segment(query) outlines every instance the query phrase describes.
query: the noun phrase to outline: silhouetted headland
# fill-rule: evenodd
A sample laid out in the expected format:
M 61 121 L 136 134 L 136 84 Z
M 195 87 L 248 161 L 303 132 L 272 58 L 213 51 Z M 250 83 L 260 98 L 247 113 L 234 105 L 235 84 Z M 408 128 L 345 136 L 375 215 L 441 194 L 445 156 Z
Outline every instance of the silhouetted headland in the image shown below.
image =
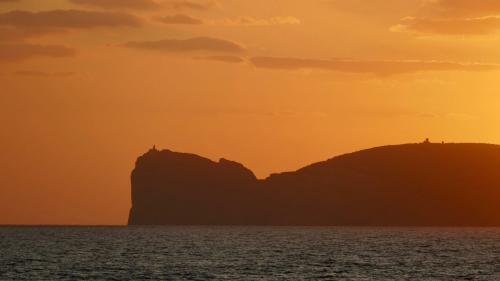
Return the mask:
M 132 206 L 129 218 L 130 225 L 319 225 L 394 226 L 500 226 L 500 146 L 487 144 L 435 144 L 427 142 L 422 143 L 379 147 L 343 155 L 305 167 L 294 172 L 274 174 L 263 180 L 258 180 L 251 171 L 238 163 L 222 159 L 218 163 L 196 155 L 153 149 L 139 157 L 131 176 L 132 190 Z

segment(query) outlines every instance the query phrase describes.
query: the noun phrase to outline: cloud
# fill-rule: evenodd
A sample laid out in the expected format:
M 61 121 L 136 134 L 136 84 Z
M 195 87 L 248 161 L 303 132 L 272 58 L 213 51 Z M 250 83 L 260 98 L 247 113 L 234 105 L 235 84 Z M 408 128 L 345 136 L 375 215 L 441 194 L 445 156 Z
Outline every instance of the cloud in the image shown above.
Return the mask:
M 0 14 L 0 25 L 18 28 L 43 29 L 41 28 L 54 29 L 80 29 L 102 27 L 118 27 L 122 26 L 129 27 L 136 27 L 141 25 L 141 20 L 134 16 L 126 13 L 106 12 L 75 10 L 56 10 L 36 12 L 22 11 L 18 10 Z
M 258 18 L 248 17 L 245 16 L 233 18 L 210 20 L 204 20 L 192 17 L 188 15 L 182 14 L 177 14 L 175 15 L 167 16 L 157 19 L 161 22 L 167 24 L 185 24 L 200 25 L 202 24 L 218 26 L 261 26 L 284 25 L 296 25 L 302 23 L 298 18 L 290 16 L 284 17 Z
M 202 11 L 211 9 L 219 5 L 216 1 L 208 1 L 200 2 L 188 0 L 184 0 L 182 1 L 171 1 L 165 4 L 171 8 L 179 10 L 193 10 Z
M 184 10 L 203 11 L 211 9 L 220 5 L 214 0 L 199 1 L 187 0 L 115 0 L 68 0 L 75 4 L 84 6 L 101 8 L 106 9 L 123 9 L 146 10 L 151 10 L 164 8 L 168 8 L 178 10 Z
M 425 16 L 454 18 L 473 17 L 500 15 L 500 1 L 496 0 L 482 0 L 478 1 L 466 0 L 426 0 L 421 11 Z
M 400 24 L 391 27 L 391 31 L 398 32 L 411 32 L 431 34 L 454 35 L 482 35 L 497 32 L 500 28 L 500 16 L 484 16 L 486 17 L 458 19 L 435 19 L 419 18 L 407 17 L 402 19 Z
M 231 53 L 240 53 L 245 51 L 245 47 L 237 43 L 227 40 L 209 37 L 194 37 L 196 38 L 184 39 L 168 39 L 156 41 L 138 41 L 126 43 L 122 46 L 131 48 L 164 52 L 171 53 L 202 52 L 206 51 L 208 52 Z
M 296 25 L 302 23 L 299 19 L 291 16 L 283 17 L 259 18 L 247 17 L 245 16 L 233 18 L 210 20 L 204 20 L 196 18 L 183 14 L 174 15 L 158 18 L 158 21 L 162 22 L 166 24 L 186 24 L 199 25 L 203 24 L 217 26 L 261 26 L 284 25 Z
M 23 60 L 31 58 L 40 57 L 62 58 L 67 57 L 75 56 L 76 54 L 75 50 L 64 46 L 56 45 L 47 45 L 25 44 L 0 44 L 0 62 L 10 62 Z
M 15 41 L 48 34 L 63 32 L 72 29 L 86 29 L 104 27 L 136 27 L 141 25 L 142 21 L 135 16 L 124 13 L 104 12 L 100 12 L 76 10 L 52 10 L 50 11 L 33 12 L 25 11 L 13 11 L 4 13 L 0 13 L 0 41 Z
M 222 62 L 229 63 L 241 63 L 245 62 L 245 59 L 241 57 L 237 56 L 197 56 L 199 57 L 194 57 L 194 59 L 201 60 L 206 60 Z
M 42 71 L 24 70 L 20 70 L 22 71 L 17 71 L 13 73 L 14 75 L 18 76 L 37 77 L 66 77 L 70 76 L 75 75 L 75 72 L 48 72 Z
M 203 20 L 192 17 L 187 15 L 181 14 L 177 14 L 175 15 L 171 15 L 162 17 L 157 20 L 165 24 L 179 24 L 196 25 L 200 25 L 204 23 Z
M 231 19 L 214 20 L 209 22 L 210 24 L 214 25 L 237 26 L 260 26 L 283 25 L 296 25 L 302 23 L 298 18 L 290 16 L 282 17 L 273 17 L 265 19 L 261 18 L 245 17 L 239 17 Z
M 136 9 L 141 10 L 156 9 L 161 7 L 156 1 L 152 0 L 70 0 L 72 3 L 85 6 L 102 8 L 107 9 Z
M 22 29 L 11 27 L 1 27 L 0 25 L 0 42 L 9 41 L 14 41 L 38 36 L 46 34 L 53 32 L 58 32 L 58 31 L 50 29 L 39 28 L 37 29 Z
M 374 61 L 352 60 L 329 60 L 307 59 L 284 57 L 254 57 L 249 60 L 256 68 L 261 68 L 289 70 L 317 69 L 350 73 L 367 73 L 382 76 L 409 73 L 432 71 L 484 71 L 500 69 L 500 65 L 488 64 L 465 64 L 452 62 L 430 61 Z
M 407 32 L 444 35 L 454 36 L 459 35 L 484 35 L 493 33 L 500 30 L 500 1 L 496 0 L 483 0 L 479 1 L 465 0 L 423 0 L 423 4 L 415 17 L 406 17 L 402 19 L 399 24 L 391 27 L 391 31 L 398 32 Z

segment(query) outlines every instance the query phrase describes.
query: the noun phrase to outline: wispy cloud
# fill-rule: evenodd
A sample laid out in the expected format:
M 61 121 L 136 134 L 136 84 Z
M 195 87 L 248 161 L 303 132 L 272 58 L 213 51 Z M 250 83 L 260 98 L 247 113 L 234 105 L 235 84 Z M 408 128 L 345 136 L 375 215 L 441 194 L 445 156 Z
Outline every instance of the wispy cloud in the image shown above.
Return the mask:
M 108 9 L 136 9 L 143 10 L 156 9 L 162 7 L 159 3 L 153 0 L 68 0 L 75 4 L 87 6 L 92 7 L 96 7 Z
M 482 35 L 496 32 L 500 30 L 500 16 L 486 16 L 484 17 L 456 19 L 433 19 L 421 18 L 407 17 L 401 20 L 399 24 L 392 27 L 390 31 L 401 32 L 411 32 L 431 34 L 454 35 Z
M 76 55 L 76 51 L 72 49 L 65 46 L 57 45 L 47 45 L 27 44 L 21 43 L 23 44 L 0 44 L 0 62 L 6 62 L 17 61 L 35 57 L 43 57 L 60 58 L 71 57 Z
M 64 46 L 58 45 L 48 45 L 26 44 L 0 44 L 0 62 L 10 62 L 23 60 L 31 58 L 40 57 L 62 58 L 75 56 L 76 52 L 75 50 Z
M 179 24 L 196 25 L 200 25 L 204 23 L 204 21 L 200 19 L 187 15 L 183 14 L 177 14 L 173 15 L 170 15 L 158 18 L 158 21 L 163 23 L 166 24 Z
M 218 2 L 214 1 L 200 1 L 184 0 L 180 0 L 178 1 L 169 1 L 164 4 L 168 7 L 179 10 L 191 10 L 202 11 L 211 9 L 218 6 Z
M 476 17 L 496 15 L 500 15 L 500 1 L 494 0 L 482 0 L 478 1 L 466 0 L 424 0 L 420 13 L 426 17 L 438 17 L 455 18 Z
M 391 27 L 390 30 L 396 32 L 405 32 L 429 34 L 453 36 L 461 35 L 459 36 L 484 35 L 494 33 L 500 30 L 500 1 L 494 0 L 470 1 L 472 0 L 424 0 L 421 8 L 415 15 L 407 17 L 401 19 L 399 23 Z
M 284 25 L 297 25 L 302 23 L 298 18 L 290 16 L 265 18 L 258 18 L 243 16 L 233 18 L 217 19 L 213 19 L 205 20 L 193 17 L 188 15 L 182 14 L 176 14 L 174 15 L 170 15 L 163 17 L 157 18 L 157 20 L 163 23 L 168 24 L 187 24 L 198 25 L 205 24 L 203 25 L 222 26 L 261 26 Z
M 52 10 L 39 12 L 23 11 L 12 11 L 0 14 L 0 41 L 12 41 L 54 33 L 62 32 L 74 29 L 86 29 L 107 27 L 111 28 L 120 27 L 137 27 L 141 25 L 143 21 L 135 16 L 125 13 L 88 11 L 78 10 Z
M 102 27 L 121 27 L 119 26 L 135 27 L 141 25 L 141 20 L 134 16 L 126 13 L 108 12 L 89 11 L 77 10 L 51 10 L 49 11 L 34 12 L 28 11 L 13 11 L 0 14 L 0 25 L 6 26 L 10 26 L 18 28 L 34 28 L 38 29 L 43 28 L 71 28 L 80 29 Z
M 408 73 L 432 71 L 479 71 L 496 70 L 500 68 L 500 65 L 474 63 L 470 64 L 436 61 L 403 61 L 388 61 L 348 60 L 330 60 L 308 59 L 285 57 L 254 57 L 249 60 L 256 68 L 262 68 L 288 70 L 317 69 L 351 73 L 365 73 L 383 76 Z
M 245 16 L 230 18 L 224 19 L 207 21 L 208 24 L 223 26 L 261 26 L 284 25 L 297 25 L 302 23 L 298 18 L 291 16 L 279 16 L 268 18 L 257 18 Z
M 219 6 L 218 2 L 214 0 L 68 0 L 72 3 L 76 5 L 105 9 L 120 10 L 148 10 L 169 9 L 178 10 L 205 11 Z
M 29 29 L 4 26 L 0 26 L 0 42 L 16 41 L 28 38 L 35 37 L 52 33 L 60 32 L 60 30 L 56 30 L 44 28 Z
M 198 57 L 194 57 L 194 59 L 201 60 L 207 60 L 220 62 L 229 63 L 241 63 L 245 62 L 245 59 L 241 57 L 237 56 L 196 56 Z
M 43 71 L 25 70 L 21 70 L 13 73 L 13 74 L 17 76 L 36 77 L 65 77 L 72 76 L 76 74 L 75 72 L 49 72 Z
M 227 40 L 209 37 L 194 37 L 196 38 L 182 39 L 169 39 L 154 41 L 136 41 L 123 44 L 124 47 L 162 52 L 173 53 L 202 52 L 231 53 L 240 53 L 245 51 L 245 47 L 238 43 Z

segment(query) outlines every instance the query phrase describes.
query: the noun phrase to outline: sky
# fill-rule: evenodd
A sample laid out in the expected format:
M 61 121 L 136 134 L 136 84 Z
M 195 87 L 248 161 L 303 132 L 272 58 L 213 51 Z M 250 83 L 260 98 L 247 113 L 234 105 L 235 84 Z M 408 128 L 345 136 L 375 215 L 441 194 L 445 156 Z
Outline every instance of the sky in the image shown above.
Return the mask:
M 0 0 L 0 211 L 0 224 L 125 224 L 130 206 L 130 174 L 136 158 L 152 147 L 199 154 L 215 161 L 222 157 L 240 162 L 262 179 L 273 173 L 293 170 L 341 154 L 381 145 L 419 142 L 429 137 L 431 141 L 500 143 L 500 83 L 500 0 L 436 0 L 156 0 Z

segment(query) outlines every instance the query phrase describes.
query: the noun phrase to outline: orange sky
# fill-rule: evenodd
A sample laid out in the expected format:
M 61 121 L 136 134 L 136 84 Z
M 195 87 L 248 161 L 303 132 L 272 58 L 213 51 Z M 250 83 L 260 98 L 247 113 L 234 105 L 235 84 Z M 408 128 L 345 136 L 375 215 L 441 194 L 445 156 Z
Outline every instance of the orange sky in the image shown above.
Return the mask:
M 0 224 L 125 224 L 130 205 L 129 176 L 136 158 L 152 146 L 199 154 L 215 160 L 223 157 L 241 162 L 262 178 L 274 172 L 290 170 L 343 153 L 379 145 L 422 141 L 426 136 L 435 141 L 500 143 L 499 83 L 500 73 L 500 1 L 438 0 L 220 0 L 216 1 L 174 0 L 170 1 L 136 0 L 0 0 L 0 121 L 2 125 L 0 141 Z

